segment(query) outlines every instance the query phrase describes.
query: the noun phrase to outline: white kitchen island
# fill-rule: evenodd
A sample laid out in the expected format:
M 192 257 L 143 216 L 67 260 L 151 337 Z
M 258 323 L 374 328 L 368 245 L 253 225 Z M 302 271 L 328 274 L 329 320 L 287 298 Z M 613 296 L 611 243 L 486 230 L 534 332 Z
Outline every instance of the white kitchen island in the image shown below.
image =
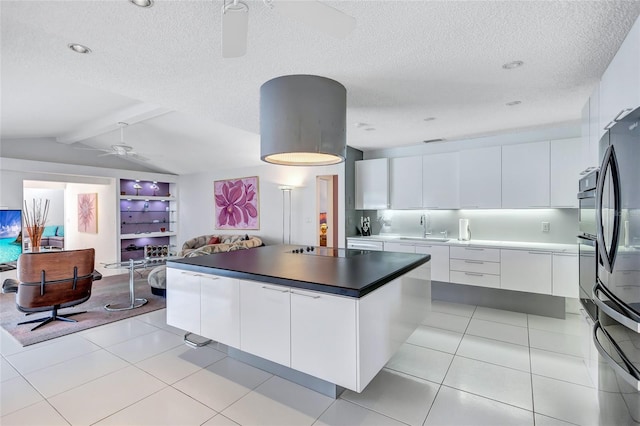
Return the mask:
M 230 354 L 277 374 L 333 396 L 337 395 L 337 386 L 361 392 L 419 325 L 430 308 L 430 274 L 429 255 L 324 249 L 306 250 L 302 253 L 292 253 L 292 246 L 270 246 L 261 248 L 169 261 L 167 271 L 167 323 L 228 346 Z M 315 379 L 329 385 L 329 391 L 312 383 Z

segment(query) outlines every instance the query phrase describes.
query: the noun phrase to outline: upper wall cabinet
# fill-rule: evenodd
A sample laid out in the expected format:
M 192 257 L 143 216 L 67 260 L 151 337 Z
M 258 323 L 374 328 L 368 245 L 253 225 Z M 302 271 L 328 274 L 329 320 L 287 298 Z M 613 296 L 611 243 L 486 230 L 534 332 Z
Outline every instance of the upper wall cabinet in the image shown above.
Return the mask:
M 577 191 L 578 193 L 578 181 L 580 177 L 580 172 L 585 169 L 579 155 L 582 142 L 584 141 L 580 138 L 573 139 L 553 140 L 550 143 L 550 207 L 555 208 L 578 208 Z
M 461 151 L 459 154 L 459 186 L 460 208 L 501 208 L 501 146 L 485 148 Z
M 355 162 L 355 175 L 356 209 L 363 210 L 370 210 L 385 209 L 389 208 L 389 189 L 388 178 L 389 174 L 388 159 L 383 158 L 381 159 L 363 160 Z
M 616 120 L 621 118 L 640 105 L 640 19 L 638 19 L 625 39 L 603 75 L 600 84 L 600 121 L 601 133 L 606 128 L 611 127 Z
M 550 176 L 549 141 L 502 146 L 502 208 L 536 208 L 549 206 Z
M 459 152 L 446 153 L 422 156 L 422 198 L 423 208 L 430 209 L 457 209 L 460 207 L 459 194 Z
M 582 110 L 581 125 L 581 171 L 591 168 L 599 166 L 599 141 L 601 137 L 605 132 L 604 127 L 600 125 L 600 118 L 599 114 L 600 102 L 600 83 L 598 83 L 594 89 Z
M 422 157 L 416 156 L 414 157 L 403 157 L 390 159 L 390 188 L 391 208 L 396 209 L 417 209 L 422 208 L 423 202 L 423 168 Z

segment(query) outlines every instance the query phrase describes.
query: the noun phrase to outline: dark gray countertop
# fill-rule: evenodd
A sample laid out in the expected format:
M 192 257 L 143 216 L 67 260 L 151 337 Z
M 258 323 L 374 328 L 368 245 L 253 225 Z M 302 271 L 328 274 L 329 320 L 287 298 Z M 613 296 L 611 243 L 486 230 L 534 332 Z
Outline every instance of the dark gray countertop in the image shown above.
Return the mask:
M 235 278 L 259 281 L 268 283 L 353 297 L 361 297 L 400 276 L 429 261 L 431 257 L 429 254 L 418 254 L 338 249 L 315 248 L 314 255 L 290 252 L 300 246 L 277 245 L 256 248 L 167 261 L 168 267 Z M 334 251 L 339 257 L 317 255 L 316 253 Z

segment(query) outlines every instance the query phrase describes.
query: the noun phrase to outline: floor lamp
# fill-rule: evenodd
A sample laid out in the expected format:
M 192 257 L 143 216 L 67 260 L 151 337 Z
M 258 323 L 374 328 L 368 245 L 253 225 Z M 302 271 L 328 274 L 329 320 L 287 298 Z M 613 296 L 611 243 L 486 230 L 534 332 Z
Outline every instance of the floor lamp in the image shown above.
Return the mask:
M 282 243 L 285 243 L 285 224 L 288 220 L 288 228 L 287 243 L 291 245 L 291 193 L 294 187 L 288 186 L 281 186 L 277 187 L 282 191 L 283 215 L 282 238 Z M 284 218 L 286 214 L 286 219 Z

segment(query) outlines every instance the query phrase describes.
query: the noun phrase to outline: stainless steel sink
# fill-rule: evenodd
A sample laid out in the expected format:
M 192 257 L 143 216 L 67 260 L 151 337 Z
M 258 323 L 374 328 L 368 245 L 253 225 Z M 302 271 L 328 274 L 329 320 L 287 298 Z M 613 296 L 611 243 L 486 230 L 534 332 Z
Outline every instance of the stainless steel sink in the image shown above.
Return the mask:
M 400 240 L 421 241 L 445 242 L 446 242 L 450 240 L 449 238 L 431 237 L 400 237 Z

